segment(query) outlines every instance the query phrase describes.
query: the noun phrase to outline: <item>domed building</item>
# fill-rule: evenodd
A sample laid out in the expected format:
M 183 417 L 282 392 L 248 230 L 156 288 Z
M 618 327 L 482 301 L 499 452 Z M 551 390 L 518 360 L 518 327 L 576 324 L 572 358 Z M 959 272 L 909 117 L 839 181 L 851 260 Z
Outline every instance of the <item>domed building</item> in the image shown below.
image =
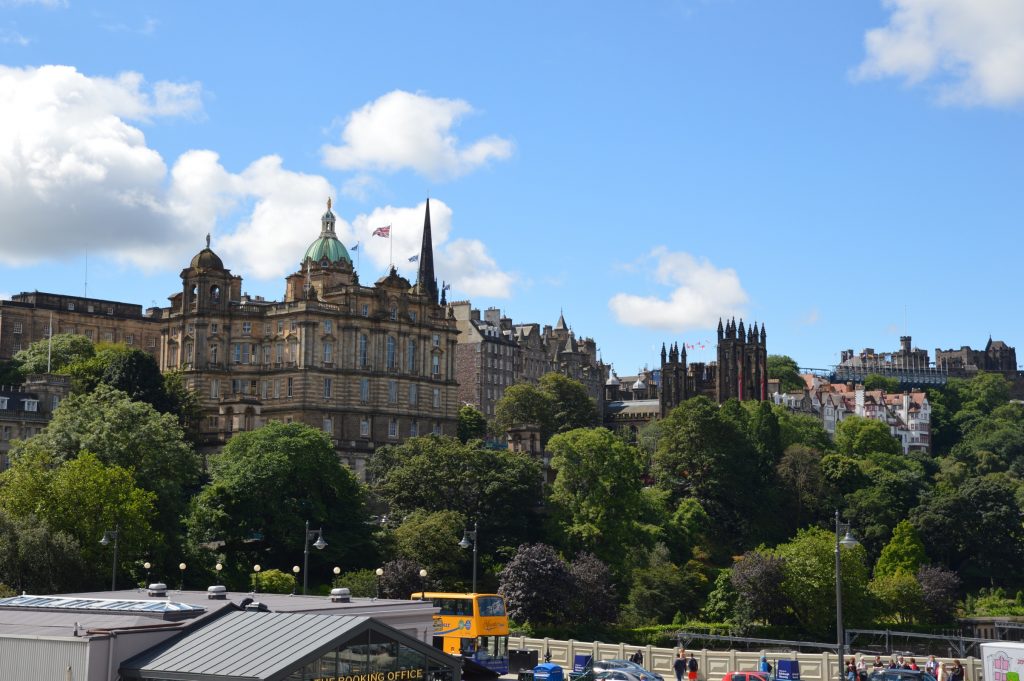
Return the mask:
M 181 273 L 182 288 L 158 315 L 165 320 L 158 354 L 162 371 L 181 370 L 188 385 L 199 393 L 203 417 L 198 427 L 202 443 L 210 449 L 220 446 L 235 433 L 255 429 L 271 420 L 306 423 L 329 433 L 342 459 L 363 479 L 367 459 L 376 447 L 431 433 L 455 435 L 458 406 L 454 368 L 457 328 L 445 313 L 434 273 L 429 201 L 426 206 L 417 280 L 413 285 L 394 269 L 371 285 L 361 284 L 350 255 L 335 233 L 336 218 L 329 203 L 321 218 L 320 232 L 305 251 L 296 270 L 286 277 L 283 301 L 269 301 L 242 295 L 242 278 L 230 272 L 208 243 Z

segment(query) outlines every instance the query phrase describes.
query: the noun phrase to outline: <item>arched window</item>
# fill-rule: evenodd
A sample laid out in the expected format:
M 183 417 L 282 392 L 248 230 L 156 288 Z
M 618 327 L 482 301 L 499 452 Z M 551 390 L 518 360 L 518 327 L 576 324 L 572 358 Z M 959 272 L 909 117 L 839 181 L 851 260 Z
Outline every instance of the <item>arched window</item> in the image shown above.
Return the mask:
M 219 304 L 220 300 L 221 290 L 219 286 L 215 285 L 211 287 L 210 292 L 211 302 L 215 304 Z
M 388 336 L 386 339 L 386 344 L 387 366 L 388 369 L 395 369 L 397 365 L 396 360 L 396 345 L 394 337 Z

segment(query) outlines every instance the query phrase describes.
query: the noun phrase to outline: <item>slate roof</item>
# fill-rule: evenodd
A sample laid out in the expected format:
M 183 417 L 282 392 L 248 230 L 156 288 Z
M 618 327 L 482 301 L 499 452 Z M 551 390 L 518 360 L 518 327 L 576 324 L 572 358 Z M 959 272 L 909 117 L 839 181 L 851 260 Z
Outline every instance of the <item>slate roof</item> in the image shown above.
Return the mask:
M 207 681 L 281 681 L 296 669 L 317 659 L 327 652 L 368 629 L 381 632 L 388 637 L 420 652 L 437 662 L 457 669 L 460 662 L 431 647 L 369 617 L 237 611 L 228 613 L 204 626 L 199 627 L 126 661 L 119 670 L 123 679 L 165 679 Z

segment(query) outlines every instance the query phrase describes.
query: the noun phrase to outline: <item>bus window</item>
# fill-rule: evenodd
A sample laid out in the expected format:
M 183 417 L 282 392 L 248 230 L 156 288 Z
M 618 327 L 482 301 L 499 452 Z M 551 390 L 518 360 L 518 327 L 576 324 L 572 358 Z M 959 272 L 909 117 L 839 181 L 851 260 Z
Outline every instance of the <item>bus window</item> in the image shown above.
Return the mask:
M 465 598 L 432 598 L 432 604 L 440 609 L 438 615 L 447 616 L 473 616 L 471 599 Z
M 503 598 L 491 596 L 484 596 L 478 597 L 477 602 L 479 609 L 479 615 L 487 617 L 497 617 L 506 615 Z
M 472 656 L 475 651 L 475 640 L 471 638 L 464 638 L 460 639 L 461 643 L 461 654 L 466 655 Z

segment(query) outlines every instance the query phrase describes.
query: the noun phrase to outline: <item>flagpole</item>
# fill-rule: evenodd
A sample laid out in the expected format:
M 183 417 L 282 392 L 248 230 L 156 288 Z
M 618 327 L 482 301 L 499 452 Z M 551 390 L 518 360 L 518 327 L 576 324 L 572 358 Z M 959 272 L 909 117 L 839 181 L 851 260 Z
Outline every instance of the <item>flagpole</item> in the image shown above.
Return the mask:
M 389 225 L 389 256 L 391 268 L 394 268 L 393 251 L 393 241 L 394 243 L 393 234 L 390 232 L 394 229 L 393 225 Z
M 48 343 L 47 364 L 47 375 L 51 372 L 52 343 L 53 328 L 52 327 L 52 311 L 49 315 L 48 328 L 48 335 L 49 339 Z

